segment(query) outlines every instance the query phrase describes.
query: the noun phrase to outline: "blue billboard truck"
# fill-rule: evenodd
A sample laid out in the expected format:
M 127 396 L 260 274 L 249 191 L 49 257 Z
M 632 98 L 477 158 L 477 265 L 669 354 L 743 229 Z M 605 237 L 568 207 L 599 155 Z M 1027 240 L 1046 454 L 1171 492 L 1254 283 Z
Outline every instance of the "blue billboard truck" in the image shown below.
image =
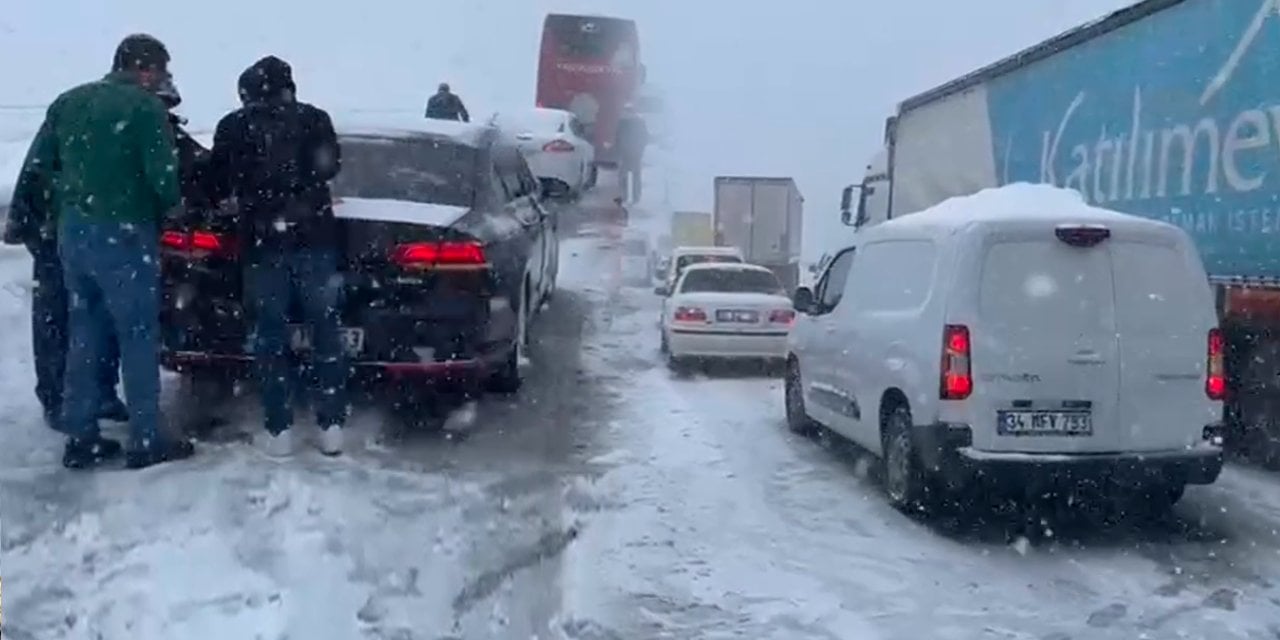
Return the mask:
M 842 206 L 845 223 L 858 227 L 920 211 L 945 199 L 1012 182 L 1050 183 L 1079 191 L 1092 204 L 1173 223 L 1191 233 L 1217 292 L 1222 325 L 1230 337 L 1231 400 L 1226 410 L 1231 447 L 1271 464 L 1280 464 L 1280 0 L 1145 0 L 902 102 L 886 123 L 884 148 L 873 158 L 861 183 L 845 189 Z

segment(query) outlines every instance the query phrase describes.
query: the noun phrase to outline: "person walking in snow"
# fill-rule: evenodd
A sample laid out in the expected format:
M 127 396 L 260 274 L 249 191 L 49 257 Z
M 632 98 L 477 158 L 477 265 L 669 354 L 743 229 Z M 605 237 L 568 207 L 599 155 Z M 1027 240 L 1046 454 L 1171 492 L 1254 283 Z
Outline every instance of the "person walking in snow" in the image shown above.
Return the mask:
M 619 162 L 619 189 L 621 197 L 637 204 L 642 197 L 642 169 L 644 152 L 649 140 L 649 134 L 646 123 L 630 104 L 627 104 L 617 126 L 615 147 Z
M 208 166 L 217 201 L 236 196 L 245 253 L 247 296 L 255 322 L 255 356 L 268 436 L 267 453 L 283 457 L 294 450 L 289 388 L 290 358 L 286 316 L 292 294 L 299 298 L 312 339 L 312 360 L 319 386 L 316 410 L 322 452 L 333 456 L 342 452 L 342 431 L 347 415 L 346 387 L 348 374 L 338 317 L 343 284 L 338 270 L 339 244 L 329 184 L 342 168 L 340 147 L 329 114 L 313 105 L 298 101 L 290 64 L 271 55 L 251 65 L 238 79 L 243 107 L 225 116 L 218 124 Z
M 176 153 L 167 111 L 154 90 L 168 79 L 169 54 L 165 46 L 153 36 L 139 34 L 126 37 L 117 48 L 110 73 L 103 78 L 74 88 L 60 95 L 49 107 L 43 127 L 46 133 L 31 151 L 31 162 L 51 174 L 57 213 L 57 244 L 70 303 L 68 319 L 69 341 L 60 429 L 68 435 L 62 463 L 69 468 L 89 468 L 121 454 L 121 444 L 100 435 L 97 418 L 101 400 L 100 365 L 107 352 L 106 337 L 113 327 L 119 340 L 130 427 L 126 466 L 137 469 L 193 455 L 191 442 L 161 432 L 159 409 L 159 298 L 158 219 L 181 202 Z
M 35 392 L 48 426 L 55 428 L 61 416 L 68 343 L 68 294 L 64 283 L 62 265 L 57 253 L 56 214 L 54 209 L 52 168 L 41 166 L 32 153 L 40 148 L 52 133 L 45 125 L 36 135 L 17 179 L 4 234 L 5 244 L 25 246 L 32 257 L 33 268 L 32 313 L 32 343 L 36 380 Z M 110 326 L 103 324 L 107 334 L 101 338 L 106 350 L 97 367 L 101 402 L 98 413 L 99 419 L 123 422 L 128 420 L 128 411 L 116 392 L 119 379 L 119 344 Z
M 450 85 L 446 83 L 441 83 L 436 94 L 432 96 L 428 101 L 425 114 L 425 118 L 470 122 L 470 116 L 460 97 L 451 92 Z

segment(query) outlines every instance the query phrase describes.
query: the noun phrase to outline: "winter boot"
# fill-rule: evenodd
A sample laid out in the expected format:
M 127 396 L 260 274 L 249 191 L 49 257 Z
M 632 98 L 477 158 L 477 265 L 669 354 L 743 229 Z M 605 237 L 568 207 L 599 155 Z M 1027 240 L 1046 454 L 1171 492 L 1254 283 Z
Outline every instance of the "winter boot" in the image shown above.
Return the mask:
M 119 456 L 123 450 L 120 442 L 97 436 L 90 438 L 69 438 L 65 446 L 62 462 L 66 469 L 88 469 L 99 465 Z

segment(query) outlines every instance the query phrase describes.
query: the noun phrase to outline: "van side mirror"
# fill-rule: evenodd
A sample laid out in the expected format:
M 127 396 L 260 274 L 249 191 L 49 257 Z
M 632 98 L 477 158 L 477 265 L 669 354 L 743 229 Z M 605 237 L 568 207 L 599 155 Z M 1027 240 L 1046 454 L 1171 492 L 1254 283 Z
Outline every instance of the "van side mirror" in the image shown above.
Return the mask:
M 793 294 L 793 308 L 798 312 L 806 314 L 812 314 L 816 305 L 816 301 L 813 293 L 811 289 L 807 287 L 798 287 Z

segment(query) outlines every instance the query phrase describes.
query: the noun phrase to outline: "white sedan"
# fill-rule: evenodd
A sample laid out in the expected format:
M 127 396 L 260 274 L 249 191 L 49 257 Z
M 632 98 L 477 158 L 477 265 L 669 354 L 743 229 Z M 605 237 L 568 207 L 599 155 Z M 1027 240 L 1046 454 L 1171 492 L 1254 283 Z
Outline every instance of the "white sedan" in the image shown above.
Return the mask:
M 677 365 L 687 359 L 759 359 L 780 360 L 786 357 L 788 336 L 796 316 L 792 302 L 774 273 L 762 266 L 734 263 L 701 263 L 687 267 L 671 293 L 664 299 L 661 332 L 661 344 L 670 364 Z
M 571 197 L 576 197 L 594 185 L 596 176 L 594 147 L 586 137 L 586 133 L 578 118 L 571 112 L 557 109 L 537 108 L 523 111 L 498 113 L 494 121 L 524 154 L 533 174 L 554 192 Z

